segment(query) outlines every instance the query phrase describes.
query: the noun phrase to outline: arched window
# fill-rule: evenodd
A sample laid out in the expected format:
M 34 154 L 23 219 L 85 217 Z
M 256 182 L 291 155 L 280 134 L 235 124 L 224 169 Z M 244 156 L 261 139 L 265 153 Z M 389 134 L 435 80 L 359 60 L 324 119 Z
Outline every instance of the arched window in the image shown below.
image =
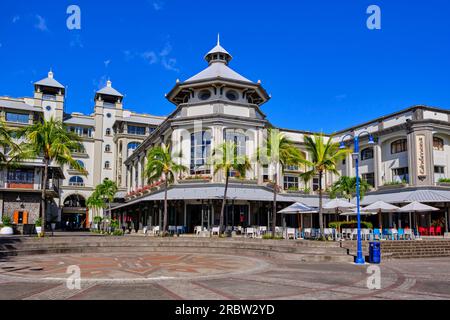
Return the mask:
M 395 154 L 408 151 L 407 150 L 407 139 L 401 139 L 394 141 L 391 145 L 391 154 Z
M 210 174 L 210 169 L 207 165 L 207 160 L 210 155 L 211 151 L 211 133 L 208 131 L 204 131 L 191 134 L 191 160 L 190 171 L 191 175 L 202 174 Z
M 85 166 L 84 162 L 80 160 L 76 160 L 76 161 L 81 168 L 84 169 L 85 167 Z M 70 166 L 70 169 L 72 170 L 76 169 L 72 166 Z
M 110 169 L 111 167 L 110 161 L 106 161 L 104 165 L 104 169 Z
M 361 159 L 362 161 L 372 159 L 374 158 L 374 152 L 373 148 L 366 148 L 361 151 Z
M 444 140 L 441 138 L 437 137 L 433 137 L 433 149 L 437 151 L 444 151 Z
M 85 185 L 84 182 L 83 178 L 78 176 L 75 176 L 70 178 L 69 183 L 70 186 L 74 186 L 81 187 Z
M 111 152 L 111 147 L 108 143 L 105 147 L 105 152 Z
M 128 156 L 129 156 L 139 147 L 140 143 L 138 142 L 130 142 L 127 147 L 128 152 Z
M 108 128 L 106 130 L 106 135 L 109 136 L 111 135 L 111 130 L 112 129 Z

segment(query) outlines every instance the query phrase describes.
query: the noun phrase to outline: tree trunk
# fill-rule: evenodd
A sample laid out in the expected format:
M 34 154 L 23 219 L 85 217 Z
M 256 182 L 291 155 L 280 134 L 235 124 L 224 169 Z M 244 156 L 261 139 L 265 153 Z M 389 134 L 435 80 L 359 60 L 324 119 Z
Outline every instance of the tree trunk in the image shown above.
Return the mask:
M 41 227 L 41 236 L 45 236 L 46 216 L 46 191 L 48 176 L 48 161 L 46 158 L 44 161 L 44 171 L 42 184 L 41 197 L 41 218 L 42 222 Z
M 165 187 L 164 206 L 164 211 L 163 226 L 163 230 L 162 234 L 166 235 L 168 224 L 168 203 L 167 198 L 168 190 L 168 182 L 167 177 L 166 175 L 165 183 Z
M 321 170 L 319 173 L 319 225 L 321 234 L 321 238 L 325 237 L 324 236 L 323 213 L 323 205 L 322 207 L 323 202 L 323 198 L 322 181 L 323 173 Z
M 277 190 L 278 186 L 277 181 L 278 176 L 276 172 L 274 176 L 273 196 L 273 203 L 272 222 L 272 237 L 275 238 L 276 234 L 276 227 L 277 209 Z
M 222 205 L 221 209 L 220 220 L 220 234 L 223 234 L 224 228 L 224 213 L 227 199 L 227 195 L 229 179 L 229 172 L 226 172 L 226 179 L 224 193 Z

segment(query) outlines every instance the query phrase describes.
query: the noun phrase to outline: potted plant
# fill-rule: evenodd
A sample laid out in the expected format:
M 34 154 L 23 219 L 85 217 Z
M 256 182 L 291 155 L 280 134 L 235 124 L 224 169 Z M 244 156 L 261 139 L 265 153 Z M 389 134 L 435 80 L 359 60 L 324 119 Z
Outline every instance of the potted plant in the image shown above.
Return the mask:
M 3 235 L 13 235 L 14 233 L 12 226 L 11 219 L 11 218 L 7 216 L 3 216 L 2 219 L 2 223 L 3 227 L 0 230 L 0 234 Z
M 40 218 L 38 218 L 35 222 L 36 233 L 39 235 L 41 234 L 42 230 L 42 219 Z

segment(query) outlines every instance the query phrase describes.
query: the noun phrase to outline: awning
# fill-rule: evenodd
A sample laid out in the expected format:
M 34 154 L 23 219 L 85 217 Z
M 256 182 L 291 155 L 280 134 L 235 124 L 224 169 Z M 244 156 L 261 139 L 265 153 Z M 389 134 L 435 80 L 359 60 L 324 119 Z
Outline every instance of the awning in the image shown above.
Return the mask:
M 177 185 L 169 188 L 167 196 L 169 200 L 219 200 L 223 198 L 224 190 L 224 186 L 210 185 L 212 186 L 198 185 Z M 229 185 L 227 195 L 227 200 L 231 201 L 233 200 L 254 201 L 273 202 L 273 193 L 271 190 L 264 187 L 256 186 L 237 186 Z M 152 201 L 164 201 L 164 190 L 160 190 L 157 192 L 149 195 L 112 208 L 115 210 L 143 202 Z M 287 202 L 291 203 L 296 201 L 290 197 L 278 194 L 277 199 L 278 202 Z
M 413 202 L 432 203 L 441 203 L 450 202 L 450 191 L 444 190 L 421 189 L 421 190 L 406 191 L 400 192 L 383 193 L 366 195 L 361 202 L 362 205 L 369 205 L 378 201 L 382 201 L 393 204 L 396 203 L 409 203 Z

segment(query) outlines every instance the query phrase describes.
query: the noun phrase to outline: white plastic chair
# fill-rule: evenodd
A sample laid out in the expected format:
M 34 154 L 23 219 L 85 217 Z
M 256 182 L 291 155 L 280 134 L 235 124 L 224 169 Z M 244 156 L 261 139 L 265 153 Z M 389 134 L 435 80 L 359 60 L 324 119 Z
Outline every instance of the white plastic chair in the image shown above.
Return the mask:
M 311 238 L 312 230 L 311 228 L 305 228 L 304 231 L 304 237 L 307 239 Z
M 152 229 L 152 233 L 154 236 L 159 235 L 160 231 L 160 226 L 156 226 Z
M 329 228 L 325 228 L 324 231 L 324 235 L 325 237 L 329 236 L 333 237 L 333 229 Z
M 254 228 L 247 228 L 245 233 L 247 237 L 252 237 L 252 239 L 255 235 L 255 231 Z
M 357 229 L 352 229 L 350 235 L 350 239 L 352 240 L 356 240 L 357 238 Z
M 291 238 L 295 240 L 296 238 L 296 230 L 293 228 L 287 228 L 286 235 L 286 237 L 288 240 L 291 239 Z
M 371 236 L 371 230 L 369 229 L 361 229 L 361 235 L 362 239 L 366 240 L 370 240 Z
M 196 236 L 200 235 L 202 231 L 202 227 L 200 226 L 196 226 L 194 229 L 194 233 Z
M 220 233 L 220 227 L 213 227 L 211 233 L 211 235 L 218 235 L 219 237 Z

